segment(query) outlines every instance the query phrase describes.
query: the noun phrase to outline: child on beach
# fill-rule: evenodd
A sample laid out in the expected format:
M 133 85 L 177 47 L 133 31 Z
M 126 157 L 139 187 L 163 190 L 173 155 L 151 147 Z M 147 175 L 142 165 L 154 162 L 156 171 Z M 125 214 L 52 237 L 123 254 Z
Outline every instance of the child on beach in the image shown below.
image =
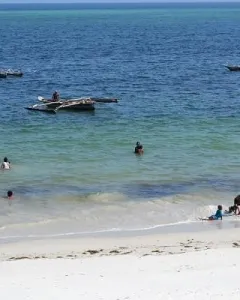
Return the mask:
M 7 196 L 9 200 L 13 198 L 13 193 L 10 189 L 7 193 Z
M 10 189 L 7 193 L 7 197 L 9 205 L 11 206 L 13 198 L 13 193 Z
M 222 210 L 222 205 L 218 205 L 217 211 L 216 211 L 215 215 L 210 216 L 209 219 L 210 220 L 216 220 L 221 219 L 222 221 L 222 215 L 223 217 Z

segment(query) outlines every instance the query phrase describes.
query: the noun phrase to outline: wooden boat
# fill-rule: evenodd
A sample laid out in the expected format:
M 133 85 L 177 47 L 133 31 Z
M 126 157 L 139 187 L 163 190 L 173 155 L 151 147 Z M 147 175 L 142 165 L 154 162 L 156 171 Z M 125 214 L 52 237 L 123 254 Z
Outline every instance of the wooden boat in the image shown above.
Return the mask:
M 119 101 L 115 98 L 98 98 L 84 97 L 72 99 L 64 100 L 62 99 L 58 101 L 54 101 L 51 99 L 46 99 L 40 96 L 38 96 L 38 100 L 42 102 L 44 104 L 36 104 L 32 106 L 26 107 L 26 109 L 31 110 L 44 112 L 49 113 L 55 113 L 60 110 L 75 111 L 92 111 L 95 109 L 94 105 L 96 102 L 103 103 L 116 103 Z
M 234 71 L 240 71 L 240 65 L 228 65 L 224 66 L 229 69 L 227 70 Z
M 82 100 L 71 100 L 62 102 L 62 104 L 58 105 L 55 109 L 55 111 L 61 110 L 84 111 L 92 111 L 96 108 L 94 106 L 95 102 L 91 100 L 84 100 L 80 99 Z M 46 105 L 48 108 L 55 104 L 52 102 L 48 104 L 46 102 Z
M 90 97 L 78 97 L 80 98 L 66 99 L 61 99 L 61 100 L 54 102 L 57 103 L 63 103 L 67 101 L 78 101 L 82 100 L 87 101 L 92 101 L 98 103 L 118 103 L 118 99 L 114 98 L 108 98 Z M 44 103 L 54 103 L 52 100 L 53 99 L 46 99 L 40 96 L 38 96 L 38 100 Z M 51 104 L 53 105 L 55 104 Z
M 96 102 L 89 100 L 84 100 L 79 100 L 59 101 L 53 102 L 55 101 L 48 101 L 43 104 L 36 104 L 32 106 L 26 107 L 26 109 L 31 110 L 44 112 L 51 113 L 55 113 L 59 110 L 76 111 L 92 111 L 95 109 L 94 104 Z

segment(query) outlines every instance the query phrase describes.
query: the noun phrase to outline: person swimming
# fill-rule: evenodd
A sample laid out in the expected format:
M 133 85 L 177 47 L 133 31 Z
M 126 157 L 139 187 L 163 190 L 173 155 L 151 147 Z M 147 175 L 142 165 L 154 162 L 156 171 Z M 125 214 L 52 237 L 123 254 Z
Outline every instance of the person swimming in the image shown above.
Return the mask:
M 217 210 L 215 214 L 215 215 L 210 216 L 209 219 L 210 220 L 216 220 L 221 219 L 222 221 L 222 215 L 223 217 L 222 210 L 222 205 L 218 205 Z
M 143 151 L 143 146 L 139 143 L 141 142 L 137 142 L 135 148 L 134 153 L 137 154 L 143 154 L 144 150 Z
M 7 169 L 5 170 L 10 169 L 10 162 L 9 162 L 7 157 L 4 157 L 4 159 L 1 165 L 1 169 Z

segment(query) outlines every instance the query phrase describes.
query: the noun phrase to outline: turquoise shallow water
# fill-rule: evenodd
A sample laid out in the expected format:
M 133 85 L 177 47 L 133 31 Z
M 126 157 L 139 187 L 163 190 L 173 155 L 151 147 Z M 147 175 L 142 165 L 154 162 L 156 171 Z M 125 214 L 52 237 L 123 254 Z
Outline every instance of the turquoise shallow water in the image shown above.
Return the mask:
M 11 172 L 1 172 L 0 193 L 4 196 L 8 189 L 15 191 L 15 199 L 10 207 L 3 197 L 0 206 L 0 223 L 2 237 L 21 235 L 70 232 L 89 232 L 103 230 L 113 230 L 147 228 L 164 224 L 194 221 L 197 216 L 211 213 L 219 202 L 228 205 L 239 191 L 239 95 L 239 74 L 229 72 L 224 66 L 227 62 L 239 64 L 239 39 L 240 5 L 224 5 L 208 6 L 153 6 L 137 7 L 131 6 L 90 9 L 67 7 L 57 10 L 57 6 L 42 10 L 36 7 L 28 11 L 15 8 L 0 11 L 1 67 L 21 67 L 25 77 L 0 79 L 0 134 L 1 138 L 0 151 L 2 158 L 7 155 L 13 166 Z M 97 104 L 95 113 L 60 113 L 53 115 L 29 112 L 23 107 L 36 103 L 38 95 L 49 97 L 56 88 L 63 97 L 74 96 L 92 96 L 115 97 L 120 99 L 119 104 Z M 141 157 L 136 157 L 132 152 L 137 139 L 143 143 L 146 153 Z

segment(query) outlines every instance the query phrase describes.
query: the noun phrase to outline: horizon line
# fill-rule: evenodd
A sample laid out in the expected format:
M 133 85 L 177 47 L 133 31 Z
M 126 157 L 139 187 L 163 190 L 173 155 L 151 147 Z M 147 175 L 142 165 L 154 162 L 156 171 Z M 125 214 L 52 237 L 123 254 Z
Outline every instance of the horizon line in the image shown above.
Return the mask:
M 172 1 L 166 0 L 162 1 L 156 0 L 150 1 L 150 2 L 146 0 L 144 1 L 132 1 L 128 2 L 127 0 L 119 0 L 117 1 L 99 1 L 94 2 L 84 1 L 78 2 L 80 1 L 66 2 L 16 2 L 10 2 L 12 3 L 6 2 L 0 2 L 0 6 L 2 4 L 9 4 L 7 5 L 16 4 L 66 4 L 170 4 L 168 3 L 175 4 L 190 4 L 188 3 L 197 4 L 207 4 L 211 3 L 215 4 L 220 3 L 229 3 L 227 4 L 236 3 L 240 3 L 240 0 L 235 0 L 230 1 L 224 0 L 216 0 L 218 1 L 210 0 L 200 0 L 196 1 L 192 0 L 178 1 L 174 0 Z

